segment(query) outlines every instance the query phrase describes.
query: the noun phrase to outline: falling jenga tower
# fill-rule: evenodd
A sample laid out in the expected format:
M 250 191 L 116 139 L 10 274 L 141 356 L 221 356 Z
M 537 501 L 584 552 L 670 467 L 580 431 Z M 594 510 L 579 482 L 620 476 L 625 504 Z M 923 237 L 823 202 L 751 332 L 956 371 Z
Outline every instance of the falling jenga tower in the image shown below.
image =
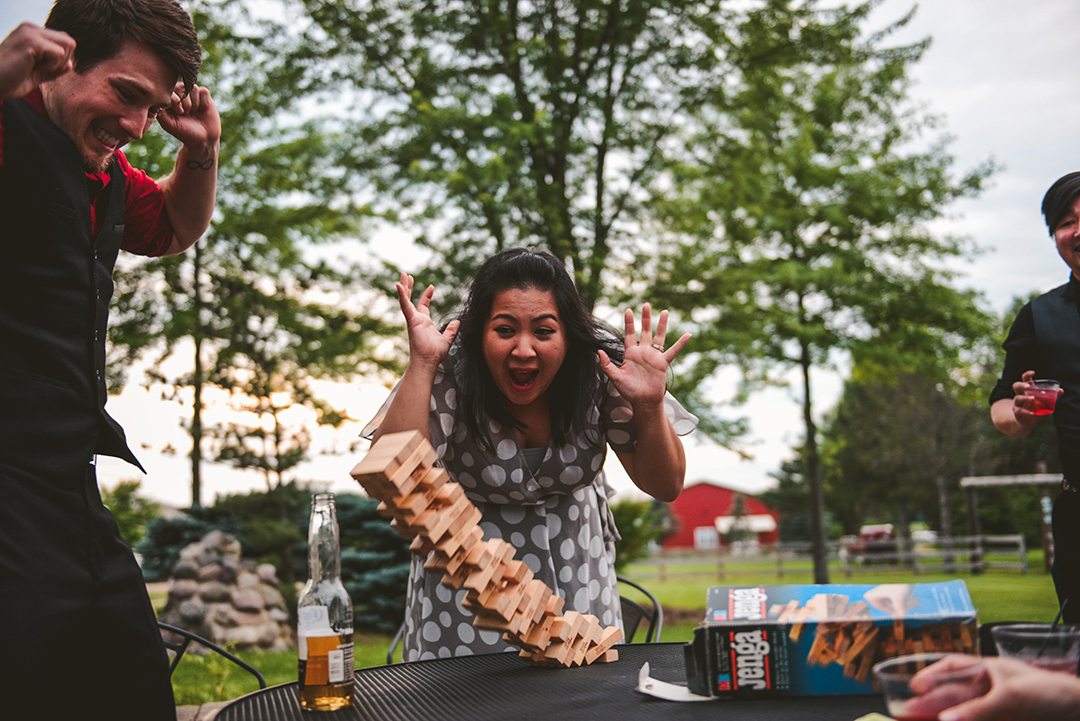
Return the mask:
M 463 605 L 474 613 L 473 625 L 478 628 L 502 631 L 504 640 L 520 648 L 520 655 L 537 664 L 568 666 L 618 660 L 618 651 L 611 647 L 623 636 L 619 626 L 603 627 L 595 616 L 569 611 L 562 614 L 563 600 L 534 575 L 523 561 L 514 560 L 514 547 L 500 539 L 482 540 L 481 513 L 465 495 L 461 485 L 450 482 L 446 470 L 434 466 L 437 455 L 419 431 L 411 431 L 382 436 L 351 473 L 370 496 L 380 501 L 379 512 L 392 518 L 391 524 L 402 536 L 411 539 L 411 552 L 425 558 L 425 570 L 443 572 L 442 584 L 455 589 L 468 588 Z

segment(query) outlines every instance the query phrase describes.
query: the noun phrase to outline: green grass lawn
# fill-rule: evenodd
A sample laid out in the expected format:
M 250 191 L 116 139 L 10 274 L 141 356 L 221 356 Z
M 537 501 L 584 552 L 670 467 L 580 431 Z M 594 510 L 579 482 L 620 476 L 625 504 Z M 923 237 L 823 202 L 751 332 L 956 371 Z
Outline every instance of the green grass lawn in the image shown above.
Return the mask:
M 917 575 L 902 571 L 860 573 L 847 577 L 837 568 L 831 570 L 831 582 L 839 584 L 917 583 L 961 579 L 966 583 L 978 613 L 980 623 L 1003 621 L 1052 621 L 1057 613 L 1057 603 L 1051 576 L 1043 570 L 1041 553 L 1033 552 L 1029 554 L 1030 570 L 1025 576 L 1016 571 L 991 570 L 983 574 L 928 572 Z M 669 578 L 663 581 L 635 575 L 655 573 L 655 564 L 644 563 L 631 565 L 624 574 L 649 589 L 665 609 L 666 618 L 661 639 L 666 642 L 683 642 L 691 640 L 694 628 L 704 614 L 707 588 L 717 585 L 768 585 L 813 583 L 809 567 L 799 570 L 785 568 L 784 578 L 777 579 L 774 564 L 732 564 L 722 580 L 717 578 L 715 565 L 705 564 L 704 576 L 689 578 Z M 178 705 L 199 704 L 233 698 L 257 690 L 258 684 L 251 675 L 215 654 L 209 657 L 185 657 L 172 678 Z M 237 655 L 261 671 L 269 685 L 295 681 L 297 676 L 297 659 L 295 650 L 271 653 L 243 652 Z M 357 634 L 355 640 L 355 667 L 360 668 L 383 664 L 392 636 L 377 634 Z
M 258 682 L 251 674 L 216 654 L 203 657 L 184 655 L 173 676 L 173 686 L 177 705 L 196 705 L 230 699 L 258 690 Z M 240 651 L 237 655 L 262 673 L 268 685 L 297 681 L 298 661 L 295 649 L 277 652 L 258 652 Z M 354 636 L 355 668 L 361 668 L 384 664 L 392 638 L 388 635 L 359 633 Z

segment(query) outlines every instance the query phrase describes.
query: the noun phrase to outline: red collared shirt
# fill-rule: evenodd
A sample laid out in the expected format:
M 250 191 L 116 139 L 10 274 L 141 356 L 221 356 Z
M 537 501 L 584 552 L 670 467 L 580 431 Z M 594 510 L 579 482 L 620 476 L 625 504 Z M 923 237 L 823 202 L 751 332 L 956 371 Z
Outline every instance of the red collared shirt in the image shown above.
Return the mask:
M 164 208 L 164 196 L 158 184 L 144 172 L 131 166 L 122 152 L 118 150 L 115 156 L 126 179 L 126 195 L 124 219 L 125 227 L 121 248 L 126 251 L 141 255 L 152 256 L 162 255 L 173 240 L 173 231 Z M 106 171 L 101 173 L 85 173 L 91 201 L 91 212 L 92 228 L 95 236 L 99 229 L 99 220 L 96 212 L 99 200 L 105 196 L 103 191 L 110 182 L 110 174 Z M 43 97 L 40 89 L 36 89 L 23 98 L 43 116 L 45 112 Z M 0 166 L 3 166 L 3 139 L 2 106 L 0 104 Z

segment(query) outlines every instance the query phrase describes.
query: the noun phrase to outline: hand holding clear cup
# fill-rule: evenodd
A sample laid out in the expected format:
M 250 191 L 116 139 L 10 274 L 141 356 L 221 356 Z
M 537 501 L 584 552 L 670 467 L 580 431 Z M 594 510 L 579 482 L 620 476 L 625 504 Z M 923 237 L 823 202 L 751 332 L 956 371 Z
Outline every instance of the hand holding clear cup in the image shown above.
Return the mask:
M 1021 381 L 1013 384 L 1014 391 L 1016 395 L 1014 401 L 1015 411 L 1019 419 L 1026 417 L 1031 423 L 1039 416 L 1048 415 L 1054 412 L 1057 400 L 1063 392 L 1059 381 L 1048 379 L 1036 379 L 1034 371 L 1028 371 L 1023 374 Z
M 961 657 L 964 663 L 955 663 L 956 654 L 936 653 L 924 653 L 887 659 L 874 665 L 873 672 L 885 697 L 885 702 L 891 716 L 898 721 L 926 721 L 937 719 L 941 712 L 987 693 L 992 684 L 983 664 L 976 658 Z M 949 662 L 939 663 L 949 657 Z

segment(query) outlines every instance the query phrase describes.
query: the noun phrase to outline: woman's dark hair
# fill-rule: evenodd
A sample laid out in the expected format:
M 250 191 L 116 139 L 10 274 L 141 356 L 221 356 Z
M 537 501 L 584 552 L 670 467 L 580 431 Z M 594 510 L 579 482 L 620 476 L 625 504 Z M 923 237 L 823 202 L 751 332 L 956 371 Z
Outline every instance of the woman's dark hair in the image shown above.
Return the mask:
M 1056 228 L 1065 217 L 1071 212 L 1073 204 L 1080 195 L 1080 172 L 1072 172 L 1058 179 L 1049 189 L 1045 195 L 1042 204 L 1042 213 L 1049 229 L 1049 234 L 1053 236 Z
M 145 44 L 160 56 L 184 84 L 186 95 L 195 84 L 201 65 L 201 48 L 189 14 L 174 0 L 56 0 L 45 23 L 47 28 L 67 33 L 75 40 L 74 67 L 76 72 L 86 72 L 96 65 L 117 55 L 126 41 L 133 40 Z
M 482 344 L 484 329 L 497 294 L 510 289 L 534 289 L 552 294 L 567 340 L 567 355 L 546 392 L 552 435 L 557 445 L 564 444 L 571 428 L 586 429 L 586 413 L 597 401 L 601 385 L 597 351 L 602 348 L 616 362 L 621 362 L 623 355 L 622 343 L 618 333 L 593 317 L 586 308 L 563 263 L 549 252 L 525 248 L 518 248 L 501 252 L 484 262 L 473 278 L 459 320 L 460 361 L 455 370 L 458 376 L 459 390 L 458 399 L 467 428 L 483 447 L 490 449 L 486 419 L 490 418 L 521 431 L 525 427 L 504 406 L 501 393 L 495 385 L 484 358 Z M 588 438 L 595 445 L 603 444 L 603 437 Z

